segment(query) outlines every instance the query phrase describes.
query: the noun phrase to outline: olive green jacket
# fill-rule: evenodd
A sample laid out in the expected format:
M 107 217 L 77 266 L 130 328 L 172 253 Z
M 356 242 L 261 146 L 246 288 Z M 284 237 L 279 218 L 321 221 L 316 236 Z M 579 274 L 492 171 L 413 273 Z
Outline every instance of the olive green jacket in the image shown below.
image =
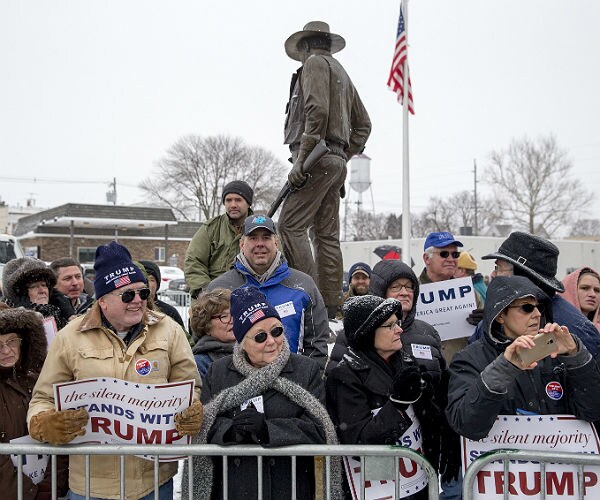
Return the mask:
M 192 239 L 187 250 L 184 265 L 185 279 L 193 298 L 214 279 L 229 270 L 232 266 L 236 256 L 240 252 L 239 242 L 241 235 L 230 222 L 228 214 L 222 214 L 207 221 L 200 227 Z M 248 215 L 252 215 L 253 211 L 249 210 Z

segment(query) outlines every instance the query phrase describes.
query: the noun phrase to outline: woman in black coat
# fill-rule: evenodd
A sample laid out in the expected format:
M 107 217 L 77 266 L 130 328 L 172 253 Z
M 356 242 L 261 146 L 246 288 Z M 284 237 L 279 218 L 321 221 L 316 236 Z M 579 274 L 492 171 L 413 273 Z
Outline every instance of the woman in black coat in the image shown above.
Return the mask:
M 326 381 L 327 408 L 336 427 L 341 444 L 397 444 L 413 422 L 412 414 L 439 424 L 441 410 L 436 404 L 430 377 L 420 369 L 414 358 L 402 351 L 401 304 L 398 300 L 366 295 L 349 299 L 344 305 L 344 327 L 349 346 L 341 361 L 329 374 Z M 424 447 L 427 447 L 428 436 L 423 433 Z
M 568 328 L 552 322 L 551 299 L 528 279 L 520 276 L 500 276 L 493 279 L 488 289 L 484 311 L 484 335 L 455 356 L 450 366 L 450 381 L 446 414 L 450 425 L 460 434 L 475 441 L 487 436 L 499 414 L 517 414 L 521 410 L 541 414 L 572 414 L 583 420 L 592 421 L 600 419 L 600 372 L 590 353 L 577 337 L 569 332 Z M 556 351 L 535 363 L 524 364 L 519 356 L 533 346 L 533 336 L 539 332 L 552 333 L 555 337 Z
M 233 291 L 231 295 L 231 314 L 234 318 L 233 329 L 237 341 L 232 355 L 215 360 L 211 365 L 205 378 L 201 396 L 204 407 L 204 422 L 197 442 L 223 445 L 254 444 L 270 447 L 300 444 L 337 444 L 335 429 L 323 405 L 324 391 L 319 364 L 313 360 L 290 352 L 278 312 L 269 304 L 261 291 L 253 287 L 245 287 Z M 255 457 L 236 457 L 228 459 L 228 498 L 243 499 L 257 499 L 257 461 Z M 277 500 L 291 497 L 291 458 L 274 456 L 264 459 L 262 476 L 263 498 Z M 223 488 L 222 463 L 219 458 L 212 467 L 209 460 L 198 457 L 194 462 L 194 498 L 221 498 Z M 315 497 L 315 482 L 314 461 L 313 457 L 298 457 L 296 461 L 296 494 L 298 499 L 310 499 Z M 183 498 L 187 498 L 185 475 L 183 481 Z

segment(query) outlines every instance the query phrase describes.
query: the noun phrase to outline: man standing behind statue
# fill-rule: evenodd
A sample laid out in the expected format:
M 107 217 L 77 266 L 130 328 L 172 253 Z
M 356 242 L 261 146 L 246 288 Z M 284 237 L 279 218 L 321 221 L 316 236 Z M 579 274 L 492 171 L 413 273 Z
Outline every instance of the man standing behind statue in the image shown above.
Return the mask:
M 331 33 L 327 22 L 313 21 L 305 25 L 304 29 L 291 35 L 284 44 L 287 56 L 304 63 L 292 78 L 284 134 L 292 154 L 293 166 L 288 176 L 289 183 L 298 189 L 291 192 L 284 202 L 279 221 L 279 226 L 283 252 L 291 267 L 307 273 L 317 282 L 331 318 L 335 317 L 337 307 L 341 302 L 343 264 L 339 241 L 339 202 L 346 175 L 346 161 L 363 150 L 371 129 L 370 119 L 352 82 L 342 66 L 332 55 L 345 47 L 345 41 L 341 36 Z M 304 162 L 320 139 L 325 140 L 330 151 L 315 164 L 308 176 L 302 172 Z M 312 226 L 311 237 L 315 252 L 314 259 L 307 233 Z

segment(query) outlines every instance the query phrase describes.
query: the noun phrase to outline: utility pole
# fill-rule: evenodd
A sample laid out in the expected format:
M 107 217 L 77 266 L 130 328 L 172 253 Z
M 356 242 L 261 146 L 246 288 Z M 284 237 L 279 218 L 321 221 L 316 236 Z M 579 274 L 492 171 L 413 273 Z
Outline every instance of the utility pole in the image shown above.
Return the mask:
M 474 201 L 474 235 L 478 237 L 478 211 L 477 190 L 477 168 L 476 159 L 474 159 Z
M 111 191 L 107 191 L 106 196 L 107 202 L 112 202 L 114 206 L 115 204 L 116 206 L 117 196 L 117 188 L 116 177 L 114 177 L 112 182 L 108 184 L 109 188 L 113 188 L 112 189 Z

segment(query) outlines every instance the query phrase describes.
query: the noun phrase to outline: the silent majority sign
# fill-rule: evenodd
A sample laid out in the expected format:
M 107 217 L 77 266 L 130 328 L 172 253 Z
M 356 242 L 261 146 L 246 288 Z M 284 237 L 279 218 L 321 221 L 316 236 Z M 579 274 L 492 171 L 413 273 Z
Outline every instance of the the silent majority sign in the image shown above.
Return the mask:
M 180 436 L 175 429 L 174 418 L 176 414 L 189 407 L 193 400 L 194 388 L 194 380 L 162 384 L 147 384 L 103 377 L 56 384 L 54 386 L 55 404 L 57 410 L 85 408 L 89 414 L 90 418 L 86 427 L 86 435 L 75 438 L 72 443 L 88 442 L 142 444 L 189 444 L 190 436 Z M 182 457 L 168 457 L 161 456 L 160 461 L 173 460 Z
M 461 437 L 463 472 L 479 456 L 497 449 L 508 449 L 533 450 L 595 454 L 599 454 L 599 440 L 593 425 L 569 415 L 499 415 L 487 437 L 477 441 Z M 577 465 L 559 464 L 546 464 L 545 477 L 541 476 L 539 463 L 524 461 L 510 461 L 509 472 L 505 475 L 502 461 L 495 461 L 485 466 L 476 476 L 472 499 L 504 499 L 503 493 L 504 483 L 508 482 L 509 499 L 540 499 L 542 479 L 545 485 L 546 499 L 578 499 L 578 469 Z M 596 467 L 586 466 L 583 475 L 583 483 L 585 498 L 596 499 L 600 498 L 600 468 Z

